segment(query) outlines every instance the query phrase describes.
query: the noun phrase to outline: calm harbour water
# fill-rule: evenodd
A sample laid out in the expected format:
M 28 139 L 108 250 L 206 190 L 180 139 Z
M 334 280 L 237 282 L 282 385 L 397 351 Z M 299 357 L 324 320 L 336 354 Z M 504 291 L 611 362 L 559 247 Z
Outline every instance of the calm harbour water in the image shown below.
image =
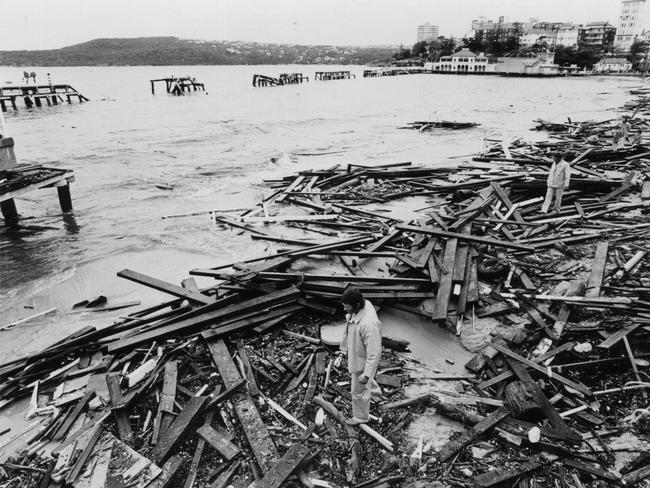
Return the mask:
M 69 83 L 90 98 L 91 102 L 7 113 L 8 134 L 15 138 L 18 160 L 74 169 L 77 178 L 71 187 L 75 213 L 62 218 L 54 190 L 41 190 L 16 201 L 19 211 L 25 218 L 22 230 L 10 231 L 0 226 L 0 326 L 45 308 L 57 307 L 60 313 L 45 321 L 3 333 L 0 355 L 6 358 L 32 351 L 82 325 L 108 323 L 116 318 L 67 313 L 73 303 L 102 293 L 114 301 L 141 299 L 145 303 L 160 301 L 161 295 L 115 277 L 116 272 L 126 267 L 177 283 L 191 268 L 215 265 L 268 252 L 268 244 L 215 228 L 207 215 L 165 220 L 165 215 L 254 205 L 267 190 L 261 180 L 286 175 L 302 169 L 327 167 L 339 163 L 379 164 L 405 161 L 442 164 L 449 157 L 478 152 L 483 136 L 539 138 L 543 135 L 529 131 L 536 117 L 553 120 L 601 120 L 617 117 L 615 110 L 629 98 L 626 90 L 641 83 L 638 79 L 596 78 L 544 79 L 427 75 L 363 79 L 363 67 L 276 66 L 114 67 L 34 68 L 43 83 L 49 71 L 54 83 Z M 254 73 L 301 72 L 311 77 L 316 70 L 352 69 L 357 79 L 253 89 L 251 82 Z M 150 93 L 149 79 L 188 73 L 206 84 L 207 92 L 178 97 Z M 466 131 L 426 133 L 396 129 L 410 121 L 439 119 L 480 122 L 480 127 Z M 0 68 L 0 81 L 18 82 L 23 68 Z M 174 190 L 160 190 L 156 184 L 170 185 Z

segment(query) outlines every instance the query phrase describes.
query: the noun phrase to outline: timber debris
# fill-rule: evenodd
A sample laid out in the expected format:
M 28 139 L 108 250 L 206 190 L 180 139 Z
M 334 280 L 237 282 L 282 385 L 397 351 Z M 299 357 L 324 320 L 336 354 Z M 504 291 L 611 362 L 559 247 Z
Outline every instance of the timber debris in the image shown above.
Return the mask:
M 24 446 L 1 466 L 4 486 L 198 486 L 285 486 L 366 488 L 396 486 L 642 486 L 650 476 L 648 390 L 650 314 L 650 213 L 649 149 L 644 146 L 609 148 L 588 141 L 598 124 L 583 133 L 555 132 L 550 140 L 538 142 L 489 140 L 482 154 L 463 164 L 446 167 L 415 166 L 408 162 L 369 167 L 354 164 L 307 171 L 266 182 L 272 191 L 256 207 L 208 212 L 220 232 L 233 232 L 277 246 L 275 252 L 206 269 L 193 269 L 188 274 L 217 280 L 203 289 L 191 278 L 178 285 L 126 268 L 117 275 L 170 296 L 165 302 L 132 313 L 103 329 L 88 326 L 46 349 L 0 365 L 0 406 L 29 398 L 29 416 L 35 419 L 31 430 L 21 436 Z M 386 336 L 378 380 L 383 392 L 371 403 L 372 422 L 359 429 L 348 426 L 350 395 L 345 367 L 335 365 L 336 346 L 325 340 L 324 327 L 343 318 L 338 303 L 347 286 L 357 286 L 377 307 L 398 308 L 455 334 L 475 352 L 463 375 L 429 371 L 430 389 L 419 395 L 406 394 L 406 387 L 420 381 L 411 375 L 417 364 L 404 340 Z M 540 213 L 548 169 L 556 152 L 570 161 L 574 174 L 559 214 Z M 409 438 L 409 424 L 426 409 L 459 422 L 465 429 L 434 448 L 435 439 Z M 632 121 L 633 127 L 646 127 L 644 101 Z

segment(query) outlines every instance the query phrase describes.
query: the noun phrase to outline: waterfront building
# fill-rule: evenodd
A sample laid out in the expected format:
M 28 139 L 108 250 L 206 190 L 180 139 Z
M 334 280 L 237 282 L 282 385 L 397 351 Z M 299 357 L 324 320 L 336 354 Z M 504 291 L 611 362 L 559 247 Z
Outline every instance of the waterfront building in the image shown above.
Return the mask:
M 433 25 L 428 22 L 418 26 L 417 33 L 417 42 L 426 42 L 437 39 L 439 36 L 439 28 L 437 25 Z
M 550 53 L 542 53 L 532 57 L 501 57 L 497 58 L 496 67 L 496 73 L 508 76 L 533 76 L 537 77 L 556 76 L 560 74 L 560 66 L 553 62 L 553 55 Z
M 621 5 L 621 11 L 618 22 L 615 40 L 615 47 L 620 50 L 628 52 L 635 39 L 643 34 L 643 32 L 650 29 L 650 0 L 622 0 Z
M 557 33 L 556 45 L 560 46 L 571 47 L 578 47 L 579 31 L 582 26 L 567 26 L 559 29 Z
M 578 45 L 580 49 L 603 53 L 606 52 L 612 52 L 614 48 L 614 42 L 616 34 L 616 28 L 607 21 L 588 23 L 586 26 L 579 29 L 578 38 Z
M 460 74 L 470 74 L 494 72 L 494 64 L 491 64 L 486 56 L 482 54 L 476 54 L 464 48 L 450 56 L 444 56 L 440 58 L 438 62 L 428 63 L 425 64 L 425 69 L 435 72 L 453 73 Z
M 554 47 L 557 41 L 558 31 L 533 28 L 525 31 L 519 36 L 520 45 L 523 47 L 527 47 L 539 44 L 546 44 L 548 48 Z
M 603 57 L 600 61 L 593 66 L 593 72 L 600 73 L 619 73 L 630 72 L 632 69 L 632 63 L 628 61 L 625 57 Z

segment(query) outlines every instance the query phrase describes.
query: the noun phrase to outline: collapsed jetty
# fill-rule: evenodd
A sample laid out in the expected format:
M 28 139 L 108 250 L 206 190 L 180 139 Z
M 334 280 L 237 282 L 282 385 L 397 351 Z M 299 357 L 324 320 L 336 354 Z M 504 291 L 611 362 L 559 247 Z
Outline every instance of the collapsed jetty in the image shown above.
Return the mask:
M 75 98 L 80 103 L 90 100 L 68 84 L 49 84 L 47 85 L 29 85 L 13 86 L 9 85 L 0 87 L 0 107 L 3 112 L 7 112 L 9 105 L 14 110 L 18 110 L 18 106 L 17 101 L 22 101 L 26 108 L 41 107 L 46 103 L 49 106 L 64 103 L 64 98 L 67 103 L 71 103 Z
M 30 398 L 27 415 L 34 420 L 29 431 L 0 442 L 0 448 L 22 440 L 23 448 L 2 466 L 1 478 L 12 486 L 46 486 L 52 481 L 77 487 L 91 480 L 99 486 L 246 486 L 277 487 L 284 485 L 372 488 L 396 486 L 552 486 L 570 481 L 573 486 L 634 486 L 650 476 L 648 390 L 650 314 L 650 269 L 647 240 L 650 229 L 650 182 L 646 177 L 650 148 L 643 144 L 611 149 L 592 137 L 595 130 L 604 138 L 614 123 L 583 123 L 544 141 L 492 141 L 471 161 L 447 167 L 395 163 L 371 167 L 354 164 L 304 171 L 267 182 L 271 193 L 251 209 L 208 211 L 220 232 L 238 232 L 277 247 L 274 252 L 210 268 L 189 270 L 189 275 L 215 278 L 214 284 L 200 289 L 191 276 L 178 285 L 130 269 L 121 270 L 118 276 L 169 295 L 163 303 L 131 313 L 102 330 L 90 325 L 43 350 L 0 364 L 0 406 Z M 338 300 L 348 286 L 356 286 L 380 309 L 394 309 L 455 335 L 475 353 L 462 375 L 429 370 L 415 375 L 418 363 L 399 338 L 386 337 L 378 378 L 383 394 L 373 399 L 371 422 L 358 429 L 345 425 L 351 401 L 345 368 L 336 364 L 336 347 L 323 338 L 326 326 L 343 319 Z M 539 211 L 553 154 L 563 154 L 575 172 L 559 213 L 548 215 Z M 426 411 L 458 421 L 464 429 L 447 442 L 434 446 L 436 439 L 407 437 L 408 426 Z M 407 395 L 405 387 L 425 383 L 429 387 L 423 394 Z M 646 133 L 646 118 L 636 116 L 631 124 Z

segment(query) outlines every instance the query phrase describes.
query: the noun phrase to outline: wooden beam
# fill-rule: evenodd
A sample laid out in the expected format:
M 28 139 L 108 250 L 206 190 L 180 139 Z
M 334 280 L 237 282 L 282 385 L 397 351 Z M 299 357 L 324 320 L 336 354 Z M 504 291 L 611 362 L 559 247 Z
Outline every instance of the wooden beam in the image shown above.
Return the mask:
M 91 390 L 86 392 L 82 398 L 77 403 L 66 415 L 63 424 L 58 429 L 52 438 L 55 441 L 59 441 L 64 438 L 68 431 L 87 405 L 93 399 L 96 394 L 94 390 Z
M 113 408 L 113 412 L 116 422 L 120 439 L 125 442 L 129 442 L 133 439 L 133 434 L 130 422 L 128 416 L 123 408 L 116 408 L 122 402 L 123 398 L 120 386 L 119 376 L 116 374 L 107 374 L 105 378 L 107 385 L 111 404 Z
M 268 431 L 257 410 L 249 394 L 236 392 L 232 395 L 235 411 L 253 453 L 262 472 L 265 473 L 269 471 L 278 458 L 277 450 Z M 206 342 L 212 357 L 226 388 L 231 388 L 240 383 L 242 379 L 223 340 Z
M 168 283 L 162 280 L 145 275 L 128 269 L 117 272 L 117 276 L 155 289 L 181 298 L 185 298 L 193 302 L 205 305 L 216 302 L 215 297 L 210 297 L 201 293 Z
M 221 433 L 217 431 L 208 425 L 204 425 L 197 430 L 198 435 L 217 451 L 226 461 L 230 461 L 240 453 L 241 453 L 241 449 L 235 445 Z
M 294 286 L 283 290 L 277 291 L 263 296 L 246 300 L 214 310 L 208 308 L 204 313 L 200 313 L 201 308 L 180 316 L 188 318 L 179 321 L 179 317 L 169 320 L 162 325 L 152 330 L 108 344 L 108 352 L 117 352 L 128 349 L 130 350 L 139 345 L 148 342 L 161 339 L 172 334 L 186 334 L 190 331 L 205 326 L 217 324 L 224 319 L 264 308 L 283 302 L 296 301 L 300 293 Z M 211 307 L 211 305 L 204 306 Z
M 444 231 L 431 228 L 424 228 L 407 225 L 397 225 L 396 228 L 403 231 L 415 233 L 422 233 L 438 237 L 447 238 L 456 238 L 460 240 L 482 244 L 486 244 L 526 251 L 533 253 L 536 247 L 511 241 L 503 241 L 491 238 L 453 232 Z
M 434 311 L 432 321 L 442 321 L 446 320 L 453 283 L 453 272 L 458 241 L 455 237 L 447 240 L 445 247 L 443 264 L 448 272 L 442 275 L 436 298 Z
M 594 258 L 591 267 L 591 273 L 587 285 L 585 296 L 588 297 L 598 297 L 600 294 L 608 252 L 608 241 L 600 241 L 597 245 Z
M 184 457 L 180 455 L 173 455 L 162 467 L 162 473 L 148 484 L 145 488 L 171 488 L 171 482 L 174 476 L 179 470 L 185 461 Z
M 189 472 L 185 481 L 184 488 L 192 488 L 194 484 L 205 444 L 205 441 L 202 437 L 197 443 L 194 455 L 190 467 Z M 209 427 L 212 421 L 214 413 L 214 410 L 210 410 L 207 414 L 204 423 L 203 427 Z
M 178 370 L 177 361 L 171 360 L 165 363 L 162 392 L 154 425 L 151 442 L 154 446 L 158 440 L 160 431 L 166 432 L 174 418 L 173 412 L 176 393 Z
M 278 488 L 296 469 L 309 453 L 309 449 L 305 446 L 301 444 L 295 444 L 286 452 L 282 458 L 275 463 L 264 477 L 263 479 L 256 482 L 256 488 Z
M 596 346 L 596 347 L 604 349 L 609 349 L 620 340 L 622 339 L 642 325 L 641 323 L 635 323 L 623 328 L 612 334 L 603 341 Z
M 157 464 L 164 462 L 169 456 L 173 448 L 184 436 L 188 431 L 191 425 L 200 413 L 203 406 L 209 398 L 202 396 L 191 398 L 180 413 L 172 423 L 167 431 L 163 432 L 161 438 L 149 455 Z

